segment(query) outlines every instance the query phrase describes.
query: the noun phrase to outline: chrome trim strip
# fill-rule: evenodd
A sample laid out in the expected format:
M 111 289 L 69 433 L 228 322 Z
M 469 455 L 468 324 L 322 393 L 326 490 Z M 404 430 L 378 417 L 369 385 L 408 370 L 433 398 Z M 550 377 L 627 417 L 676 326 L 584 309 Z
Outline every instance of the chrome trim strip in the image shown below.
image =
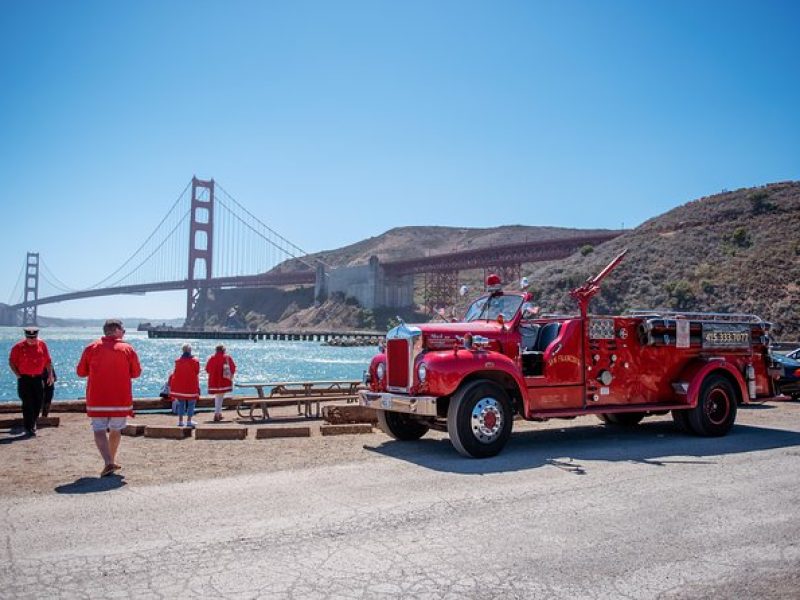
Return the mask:
M 433 417 L 437 416 L 436 407 L 436 402 L 437 398 L 432 396 L 401 396 L 396 394 L 386 393 L 378 393 L 363 390 L 359 392 L 359 405 L 378 410 L 384 410 Z

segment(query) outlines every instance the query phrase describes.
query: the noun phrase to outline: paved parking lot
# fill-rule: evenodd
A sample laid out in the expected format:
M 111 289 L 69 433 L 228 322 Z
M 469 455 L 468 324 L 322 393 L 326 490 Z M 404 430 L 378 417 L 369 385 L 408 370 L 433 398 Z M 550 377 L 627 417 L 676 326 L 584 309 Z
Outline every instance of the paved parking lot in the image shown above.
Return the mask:
M 678 434 L 667 417 L 650 421 L 633 430 L 610 429 L 589 418 L 544 424 L 522 424 L 501 456 L 487 460 L 468 460 L 457 454 L 440 434 L 409 443 L 396 443 L 379 434 L 336 440 L 350 447 L 343 460 L 239 475 L 155 485 L 122 480 L 28 496 L 0 497 L 0 597 L 45 597 L 404 598 L 797 598 L 800 593 L 800 403 L 786 403 L 743 409 L 731 435 L 714 440 Z

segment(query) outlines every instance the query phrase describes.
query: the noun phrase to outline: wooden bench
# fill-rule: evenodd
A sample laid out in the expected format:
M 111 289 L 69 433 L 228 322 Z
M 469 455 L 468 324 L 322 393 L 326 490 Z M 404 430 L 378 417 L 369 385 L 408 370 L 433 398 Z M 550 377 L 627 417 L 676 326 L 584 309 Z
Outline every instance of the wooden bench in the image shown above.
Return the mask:
M 307 381 L 303 382 L 256 382 L 236 383 L 237 388 L 254 388 L 258 396 L 254 397 L 243 398 L 237 406 L 237 414 L 243 418 L 248 418 L 252 421 L 270 419 L 269 412 L 269 407 L 288 406 L 297 405 L 298 415 L 303 415 L 308 418 L 321 416 L 320 403 L 328 401 L 344 400 L 349 403 L 357 401 L 357 391 L 362 382 L 359 381 Z M 257 420 L 256 410 L 261 410 L 262 418 Z

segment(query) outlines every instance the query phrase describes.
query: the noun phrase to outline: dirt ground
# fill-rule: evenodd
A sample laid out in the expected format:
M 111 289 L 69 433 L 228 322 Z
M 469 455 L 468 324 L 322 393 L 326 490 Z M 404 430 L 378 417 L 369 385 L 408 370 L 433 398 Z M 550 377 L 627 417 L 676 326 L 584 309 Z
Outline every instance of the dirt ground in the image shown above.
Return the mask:
M 223 423 L 213 423 L 211 412 L 203 412 L 195 416 L 199 427 L 221 427 L 245 424 L 250 428 L 246 440 L 223 441 L 187 439 L 173 440 L 123 436 L 118 457 L 127 485 L 146 485 L 207 479 L 231 475 L 301 469 L 365 460 L 369 457 L 363 446 L 376 447 L 390 440 L 376 427 L 371 434 L 328 436 L 320 435 L 322 420 L 297 417 L 293 407 L 284 407 L 268 424 L 254 424 L 238 418 L 234 410 L 226 410 Z M 0 429 L 0 496 L 51 494 L 59 488 L 85 478 L 98 476 L 103 464 L 94 445 L 88 417 L 72 413 L 50 413 L 61 418 L 58 428 L 41 428 L 35 438 L 24 438 L 19 430 Z M 780 426 L 780 419 L 800 414 L 800 402 L 779 402 L 740 409 L 737 422 L 751 425 Z M 514 431 L 565 429 L 575 426 L 600 425 L 596 417 L 588 416 L 569 421 L 555 420 L 544 423 L 515 422 Z M 311 438 L 256 439 L 255 428 L 311 425 Z M 161 414 L 140 414 L 128 422 L 149 425 L 176 425 L 176 416 Z M 446 437 L 445 433 L 429 432 L 428 437 Z M 670 420 L 669 416 L 654 419 Z

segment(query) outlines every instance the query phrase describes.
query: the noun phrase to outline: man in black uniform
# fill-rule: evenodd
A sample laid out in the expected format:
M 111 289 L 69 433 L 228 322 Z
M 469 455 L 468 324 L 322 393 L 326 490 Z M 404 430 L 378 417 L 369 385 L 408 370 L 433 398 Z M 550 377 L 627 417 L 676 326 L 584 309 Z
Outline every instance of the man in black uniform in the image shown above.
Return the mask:
M 17 378 L 18 395 L 22 403 L 23 422 L 26 433 L 30 436 L 36 436 L 36 424 L 42 405 L 44 390 L 44 383 L 51 385 L 53 381 L 53 373 L 51 359 L 48 348 L 44 341 L 38 339 L 39 327 L 24 327 L 25 338 L 12 347 L 9 358 L 9 366 Z M 47 377 L 42 378 L 45 372 Z

